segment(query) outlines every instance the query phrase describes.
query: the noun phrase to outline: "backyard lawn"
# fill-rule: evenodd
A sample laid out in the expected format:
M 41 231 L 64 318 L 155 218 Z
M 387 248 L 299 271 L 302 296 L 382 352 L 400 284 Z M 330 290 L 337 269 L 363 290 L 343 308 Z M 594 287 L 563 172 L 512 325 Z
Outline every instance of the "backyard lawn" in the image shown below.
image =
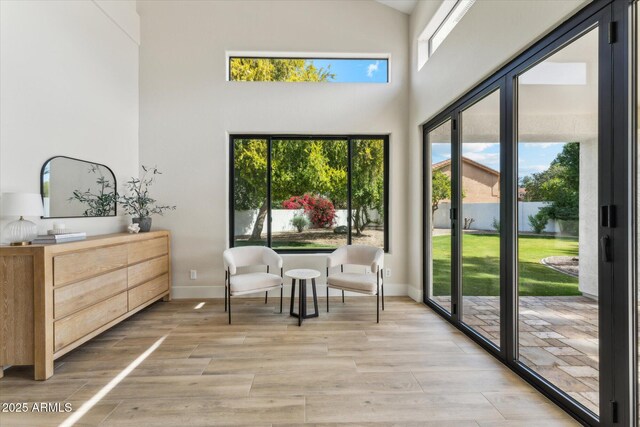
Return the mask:
M 540 263 L 541 259 L 550 256 L 578 256 L 578 240 L 574 238 L 563 238 L 527 235 L 519 237 L 519 271 L 520 277 L 519 294 L 525 296 L 557 296 L 580 295 L 577 278 L 557 272 Z M 499 296 L 499 239 L 497 235 L 485 234 L 471 234 L 465 233 L 463 237 L 463 295 L 472 296 Z M 433 236 L 433 292 L 434 296 L 450 295 L 450 235 Z

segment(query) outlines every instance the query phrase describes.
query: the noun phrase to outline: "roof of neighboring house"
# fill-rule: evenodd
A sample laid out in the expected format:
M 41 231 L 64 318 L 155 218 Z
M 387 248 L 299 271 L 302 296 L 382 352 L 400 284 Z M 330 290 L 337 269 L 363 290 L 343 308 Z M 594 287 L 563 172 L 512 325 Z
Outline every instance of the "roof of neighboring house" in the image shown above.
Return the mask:
M 463 156 L 462 161 L 468 164 L 476 167 L 494 175 L 498 176 L 501 174 L 495 170 L 480 163 Z M 451 159 L 449 159 L 433 164 L 432 167 L 433 170 L 437 170 L 447 166 L 451 164 Z

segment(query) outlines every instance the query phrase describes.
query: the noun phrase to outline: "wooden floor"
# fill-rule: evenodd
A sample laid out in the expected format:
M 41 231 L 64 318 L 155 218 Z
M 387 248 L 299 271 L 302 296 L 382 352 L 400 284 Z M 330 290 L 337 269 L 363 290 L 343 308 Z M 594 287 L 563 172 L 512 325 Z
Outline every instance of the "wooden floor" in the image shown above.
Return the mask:
M 283 315 L 277 312 L 277 298 L 273 297 L 266 306 L 263 299 L 234 299 L 233 324 L 227 326 L 222 301 L 157 303 L 58 360 L 55 376 L 44 383 L 30 380 L 31 370 L 17 367 L 5 371 L 5 378 L 0 381 L 0 402 L 71 402 L 74 413 L 0 414 L 1 426 L 56 426 L 80 409 L 89 409 L 76 425 L 133 426 L 277 425 L 315 424 L 319 425 L 354 424 L 444 426 L 554 426 L 577 425 L 568 416 L 428 308 L 405 297 L 389 298 L 379 324 L 375 324 L 375 299 L 371 297 L 348 297 L 345 304 L 332 299 L 332 313 L 325 313 L 325 300 L 320 298 L 320 317 L 306 320 L 301 328 L 289 314 L 287 298 Z

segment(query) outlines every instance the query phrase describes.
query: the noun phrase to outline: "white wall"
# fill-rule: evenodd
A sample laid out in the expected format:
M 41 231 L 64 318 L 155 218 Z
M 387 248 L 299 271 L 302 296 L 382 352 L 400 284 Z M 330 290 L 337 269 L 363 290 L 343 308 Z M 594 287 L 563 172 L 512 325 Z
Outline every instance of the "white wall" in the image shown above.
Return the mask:
M 407 226 L 406 219 L 408 206 L 418 210 L 418 204 L 406 198 L 408 91 L 408 16 L 376 2 L 352 1 L 228 1 L 222 2 L 186 1 L 138 2 L 141 25 L 140 83 L 140 160 L 142 164 L 156 165 L 164 172 L 155 189 L 161 201 L 178 205 L 178 210 L 154 220 L 154 224 L 171 230 L 173 234 L 174 295 L 178 297 L 223 296 L 223 275 L 222 252 L 228 245 L 228 134 L 241 132 L 342 134 L 349 133 L 390 134 L 391 181 L 390 186 L 390 251 L 385 265 L 392 268 L 392 275 L 387 281 L 387 293 L 406 293 Z M 391 82 L 387 84 L 367 84 L 226 82 L 226 51 L 250 51 L 389 54 Z M 324 270 L 325 257 L 320 255 L 285 256 L 285 268 L 304 266 Z M 198 280 L 189 280 L 189 269 L 198 269 Z
M 411 17 L 409 33 L 410 43 L 410 89 L 408 167 L 409 198 L 421 200 L 422 182 L 422 140 L 420 126 L 456 99 L 547 33 L 586 4 L 588 0 L 565 0 L 547 1 L 525 0 L 516 1 L 484 0 L 475 3 L 420 71 L 417 70 L 417 38 L 439 6 L 440 2 L 420 1 Z M 410 296 L 417 300 L 422 300 L 422 243 L 420 238 L 408 240 Z M 408 213 L 408 225 L 411 230 L 421 229 L 421 209 L 411 209 Z
M 474 220 L 470 228 L 472 230 L 483 230 L 494 231 L 493 222 L 494 218 L 500 220 L 500 203 L 463 203 L 463 209 L 461 218 L 473 218 Z M 538 213 L 541 208 L 548 204 L 544 202 L 518 202 L 517 218 L 518 224 L 518 230 L 524 232 L 533 232 L 533 229 L 529 223 L 528 215 L 534 215 Z M 450 202 L 442 202 L 439 206 L 434 215 L 434 224 L 435 228 L 449 228 L 451 223 L 449 216 Z M 549 220 L 543 232 L 556 233 L 560 232 L 560 228 L 558 224 L 555 220 Z
M 305 215 L 301 209 L 272 209 L 272 215 L 271 226 L 272 232 L 281 232 L 296 231 L 296 228 L 292 225 L 292 221 L 295 216 L 301 215 Z M 256 221 L 259 210 L 255 210 L 235 211 L 234 222 L 234 234 L 237 236 L 247 235 L 251 234 Z M 335 214 L 334 223 L 331 228 L 348 225 L 348 210 L 344 209 L 336 209 Z M 266 223 L 267 219 L 265 219 L 263 230 L 266 230 Z
M 0 7 L 0 192 L 24 192 L 39 193 L 41 165 L 50 157 L 63 155 L 101 163 L 111 167 L 120 183 L 138 172 L 138 47 L 139 23 L 134 1 L 107 2 L 79 1 L 3 1 Z M 126 218 L 108 218 L 55 220 L 65 222 L 68 229 L 86 231 L 90 234 L 110 233 L 123 230 Z M 39 220 L 38 224 L 40 233 L 50 228 L 53 220 Z M 2 218 L 1 229 L 12 219 Z

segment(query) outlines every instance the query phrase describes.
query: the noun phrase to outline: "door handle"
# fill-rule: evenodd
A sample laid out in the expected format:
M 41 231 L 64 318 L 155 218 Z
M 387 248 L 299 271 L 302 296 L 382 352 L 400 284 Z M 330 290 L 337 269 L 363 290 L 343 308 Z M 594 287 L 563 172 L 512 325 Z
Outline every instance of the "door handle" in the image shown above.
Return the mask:
M 611 262 L 610 238 L 608 235 L 607 235 L 603 235 L 600 240 L 601 252 L 601 257 L 603 262 Z

